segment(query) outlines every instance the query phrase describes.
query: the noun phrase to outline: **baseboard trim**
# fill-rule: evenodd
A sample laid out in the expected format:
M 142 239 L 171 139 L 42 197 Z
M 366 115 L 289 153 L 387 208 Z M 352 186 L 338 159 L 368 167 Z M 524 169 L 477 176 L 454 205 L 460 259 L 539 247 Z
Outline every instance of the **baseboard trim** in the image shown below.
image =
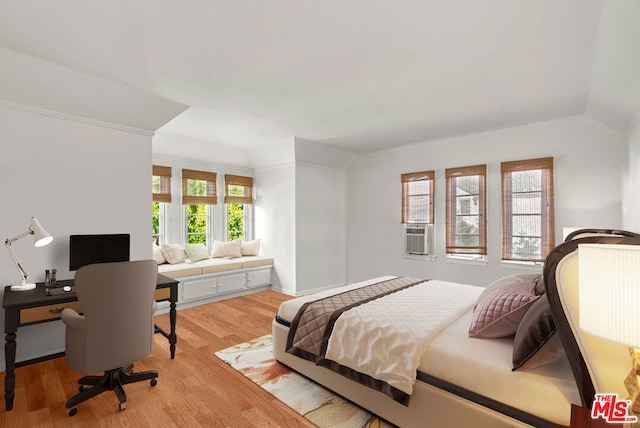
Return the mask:
M 272 286 L 272 290 L 278 292 L 292 296 L 297 297 L 316 293 L 321 292 L 343 286 L 350 285 L 352 283 L 346 282 L 347 283 L 335 284 L 327 286 L 318 287 L 308 290 L 298 291 L 294 291 L 275 286 Z

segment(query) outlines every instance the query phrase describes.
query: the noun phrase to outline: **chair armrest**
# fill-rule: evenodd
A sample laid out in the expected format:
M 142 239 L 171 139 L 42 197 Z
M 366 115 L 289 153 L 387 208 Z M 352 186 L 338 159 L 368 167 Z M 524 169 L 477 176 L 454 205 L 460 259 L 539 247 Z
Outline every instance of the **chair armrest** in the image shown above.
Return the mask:
M 84 332 L 86 328 L 85 317 L 79 314 L 74 310 L 69 308 L 65 308 L 61 314 L 61 318 L 66 327 L 70 329 L 79 331 Z

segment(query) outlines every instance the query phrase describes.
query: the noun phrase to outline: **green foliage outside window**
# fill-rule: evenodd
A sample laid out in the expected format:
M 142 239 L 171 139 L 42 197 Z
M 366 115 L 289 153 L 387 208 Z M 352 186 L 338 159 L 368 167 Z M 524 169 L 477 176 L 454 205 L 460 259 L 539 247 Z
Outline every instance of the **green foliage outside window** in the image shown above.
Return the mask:
M 201 243 L 206 245 L 207 229 L 207 225 L 206 204 L 192 204 L 187 206 L 187 243 L 192 244 Z
M 152 202 L 152 239 L 155 244 L 160 245 L 159 239 L 160 239 L 160 202 Z
M 228 237 L 228 240 L 232 240 L 240 238 L 244 238 L 244 204 L 234 203 L 228 203 L 227 206 L 227 214 L 228 229 L 227 233 Z

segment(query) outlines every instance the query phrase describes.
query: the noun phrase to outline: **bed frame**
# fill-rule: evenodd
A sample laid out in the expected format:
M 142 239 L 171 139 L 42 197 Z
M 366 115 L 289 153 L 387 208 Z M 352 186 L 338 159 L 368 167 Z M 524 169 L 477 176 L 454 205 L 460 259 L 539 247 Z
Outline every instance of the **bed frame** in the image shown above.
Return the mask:
M 392 400 L 388 396 L 352 381 L 334 372 L 289 354 L 285 352 L 288 327 L 275 319 L 273 323 L 274 355 L 277 360 L 383 418 L 401 427 L 448 426 L 509 427 L 558 427 L 562 426 L 440 380 L 423 376 L 415 384 L 410 406 L 406 407 Z M 581 352 L 581 339 L 574 336 L 577 331 L 565 313 L 567 303 L 563 301 L 563 282 L 577 283 L 577 275 L 567 273 L 571 269 L 564 269 L 560 275 L 556 271 L 568 257 L 575 257 L 579 243 L 595 243 L 640 245 L 640 235 L 625 231 L 598 229 L 583 229 L 568 236 L 566 241 L 554 249 L 546 259 L 543 276 L 554 320 L 572 368 L 583 406 L 590 408 L 596 391 L 592 377 L 593 373 Z M 628 370 L 628 363 L 621 371 Z
M 554 249 L 547 258 L 543 274 L 546 289 L 555 323 L 573 372 L 582 402 L 582 407 L 591 408 L 596 392 L 615 392 L 622 391 L 622 376 L 618 377 L 620 372 L 627 373 L 630 362 L 627 347 L 618 346 L 612 343 L 590 337 L 584 338 L 585 334 L 580 332 L 572 319 L 578 320 L 577 299 L 569 302 L 566 295 L 573 286 L 573 292 L 577 294 L 577 265 L 577 252 L 578 244 L 586 243 L 640 245 L 640 234 L 614 229 L 580 229 L 566 236 L 565 242 Z M 598 355 L 602 355 L 603 347 L 617 355 L 608 354 L 605 358 L 616 363 L 616 373 L 606 373 L 613 380 L 605 384 L 609 388 L 618 388 L 618 390 L 597 391 L 596 384 L 596 376 L 604 377 L 603 368 L 597 366 Z M 590 354 L 592 358 L 585 358 L 585 354 Z

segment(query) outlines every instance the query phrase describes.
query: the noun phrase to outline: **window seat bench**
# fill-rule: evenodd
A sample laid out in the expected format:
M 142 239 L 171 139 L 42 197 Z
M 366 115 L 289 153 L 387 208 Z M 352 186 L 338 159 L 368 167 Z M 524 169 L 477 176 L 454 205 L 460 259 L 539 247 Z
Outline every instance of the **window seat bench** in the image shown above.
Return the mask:
M 179 281 L 178 292 L 178 307 L 188 307 L 262 290 L 268 288 L 272 283 L 273 259 L 261 256 L 245 256 L 236 258 L 211 258 L 195 262 L 188 261 L 183 263 L 158 265 L 158 273 Z

